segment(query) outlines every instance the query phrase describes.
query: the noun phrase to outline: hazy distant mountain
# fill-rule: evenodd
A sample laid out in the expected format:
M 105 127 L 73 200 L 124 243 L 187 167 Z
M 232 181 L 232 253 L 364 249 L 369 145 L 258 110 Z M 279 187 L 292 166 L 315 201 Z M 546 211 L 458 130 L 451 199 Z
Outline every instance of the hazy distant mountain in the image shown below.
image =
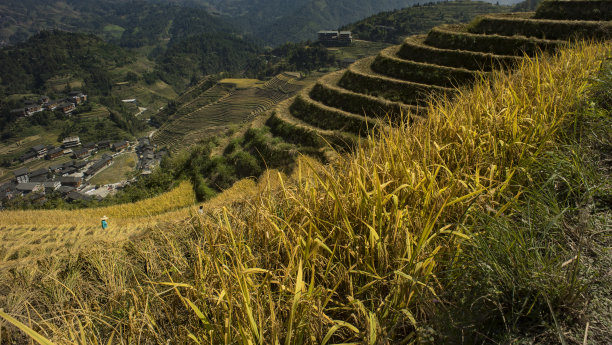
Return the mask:
M 37 0 L 1 0 L 0 5 L 0 41 L 7 43 L 21 42 L 41 30 L 56 29 L 94 33 L 109 41 L 125 47 L 136 47 L 161 44 L 172 40 L 176 40 L 200 33 L 229 32 L 235 31 L 232 25 L 220 18 L 211 15 L 203 8 L 187 7 L 167 1 L 129 0 L 67 0 L 59 1 Z
M 422 4 L 432 2 L 428 0 L 183 0 L 183 3 L 194 3 L 201 4 L 218 13 L 232 17 L 231 21 L 269 44 L 276 45 L 289 41 L 300 41 L 316 38 L 316 32 L 322 29 L 335 29 L 341 26 L 367 17 L 380 12 L 408 7 L 418 3 Z M 488 2 L 504 5 L 516 4 L 522 0 L 489 0 Z
M 0 42 L 11 43 L 23 41 L 40 30 L 57 28 L 70 31 L 82 31 L 93 32 L 114 43 L 128 47 L 136 47 L 148 45 L 157 45 L 163 42 L 196 34 L 234 31 L 233 27 L 252 35 L 271 45 L 276 45 L 291 41 L 300 41 L 316 38 L 316 32 L 322 29 L 334 29 L 380 12 L 408 7 L 420 3 L 431 2 L 424 0 L 61 0 L 1 0 L 0 5 Z M 489 0 L 488 2 L 508 5 L 518 3 L 520 0 Z

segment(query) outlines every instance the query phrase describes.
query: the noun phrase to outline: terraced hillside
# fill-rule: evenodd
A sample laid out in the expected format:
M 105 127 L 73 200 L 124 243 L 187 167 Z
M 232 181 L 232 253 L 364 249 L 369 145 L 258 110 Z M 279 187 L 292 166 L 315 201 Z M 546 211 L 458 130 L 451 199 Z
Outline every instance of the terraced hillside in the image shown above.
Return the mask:
M 532 56 L 541 51 L 552 51 L 566 44 L 570 40 L 584 39 L 605 40 L 612 39 L 612 24 L 609 11 L 612 1 L 546 1 L 536 12 L 493 14 L 481 16 L 468 25 L 455 24 L 438 26 L 425 35 L 407 37 L 402 44 L 382 50 L 377 56 L 359 60 L 345 70 L 327 75 L 319 79 L 315 85 L 300 92 L 293 101 L 286 101 L 277 106 L 267 123 L 275 135 L 281 136 L 287 141 L 310 146 L 324 147 L 330 144 L 340 148 L 350 146 L 358 136 L 365 134 L 373 128 L 383 128 L 385 124 L 425 115 L 423 107 L 428 97 L 433 94 L 451 96 L 458 91 L 454 87 L 468 84 L 479 78 L 486 77 L 492 70 L 510 68 L 519 63 L 525 55 Z
M 245 122 L 262 113 L 272 108 L 278 103 L 290 97 L 303 87 L 303 83 L 299 81 L 297 77 L 288 73 L 282 73 L 264 83 L 244 87 L 237 84 L 218 82 L 211 87 L 202 91 L 202 86 L 197 86 L 182 97 L 186 100 L 160 129 L 155 133 L 153 140 L 155 144 L 168 147 L 174 150 L 188 146 L 202 139 L 215 134 L 225 129 L 232 124 Z M 199 91 L 199 95 L 195 96 Z

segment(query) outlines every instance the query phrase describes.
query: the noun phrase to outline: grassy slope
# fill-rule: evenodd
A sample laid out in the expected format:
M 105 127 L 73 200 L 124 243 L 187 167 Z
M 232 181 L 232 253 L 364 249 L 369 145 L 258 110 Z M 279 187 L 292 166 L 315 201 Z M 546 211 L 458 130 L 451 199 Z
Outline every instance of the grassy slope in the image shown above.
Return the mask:
M 112 165 L 92 178 L 89 182 L 90 184 L 99 185 L 115 183 L 121 182 L 121 181 L 126 179 L 126 176 L 135 171 L 136 163 L 138 159 L 137 155 L 133 153 L 126 153 L 115 158 Z
M 447 327 L 437 328 L 436 315 L 457 305 L 463 288 L 459 277 L 449 275 L 450 268 L 468 265 L 476 252 L 495 243 L 505 250 L 517 247 L 506 241 L 486 242 L 498 232 L 483 217 L 501 223 L 525 216 L 520 212 L 544 176 L 536 163 L 559 150 L 576 120 L 572 115 L 592 92 L 590 85 L 602 59 L 610 50 L 610 45 L 561 52 L 555 57 L 525 62 L 514 76 L 495 75 L 491 84 L 484 81 L 463 92 L 456 102 L 433 102 L 428 120 L 410 127 L 400 127 L 364 143 L 358 152 L 326 167 L 304 159 L 293 178 L 260 195 L 184 223 L 153 230 L 146 236 L 126 243 L 123 248 L 94 247 L 76 258 L 50 259 L 38 263 L 38 274 L 26 269 L 4 272 L 2 290 L 14 297 L 0 300 L 7 313 L 24 318 L 31 304 L 45 320 L 38 330 L 62 343 L 82 336 L 100 342 L 132 343 L 137 340 L 155 342 L 185 342 L 188 337 L 205 343 L 242 342 L 290 343 L 365 342 L 373 343 L 422 342 L 453 338 Z M 505 285 L 473 273 L 468 284 L 492 286 L 490 291 L 515 298 L 501 299 L 483 309 L 494 314 L 498 307 L 513 314 L 513 328 L 503 328 L 507 318 L 497 316 L 486 319 L 499 327 L 488 328 L 486 341 L 531 337 L 529 331 L 551 337 L 582 337 L 566 330 L 584 329 L 585 319 L 567 317 L 597 291 L 571 287 L 588 286 L 587 266 L 572 257 L 585 252 L 571 245 L 571 235 L 561 232 L 557 251 L 540 252 L 544 244 L 532 236 L 534 247 L 525 247 L 526 255 L 516 255 L 536 267 L 543 264 L 552 279 L 542 279 L 531 285 L 530 275 L 517 275 L 516 262 L 504 261 L 499 252 L 486 259 L 511 281 L 521 282 L 529 293 L 516 295 Z M 590 332 L 593 339 L 606 339 L 609 323 L 598 319 L 598 327 Z M 19 340 L 20 335 L 8 329 L 2 333 Z M 536 308 L 520 310 L 520 305 L 532 305 Z M 609 220 L 609 208 L 600 213 Z M 584 240 L 591 244 L 596 238 L 589 236 Z M 480 299 L 489 298 L 486 288 Z M 564 293 L 544 294 L 557 289 Z

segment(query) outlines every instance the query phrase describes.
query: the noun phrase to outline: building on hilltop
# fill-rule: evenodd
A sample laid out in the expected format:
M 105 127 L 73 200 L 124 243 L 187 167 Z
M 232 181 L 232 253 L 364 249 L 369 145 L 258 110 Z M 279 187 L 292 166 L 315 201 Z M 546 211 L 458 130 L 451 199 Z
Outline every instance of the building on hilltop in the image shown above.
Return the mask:
M 352 42 L 352 33 L 349 31 L 343 31 L 323 30 L 318 32 L 318 42 L 319 42 L 327 46 L 349 46 Z

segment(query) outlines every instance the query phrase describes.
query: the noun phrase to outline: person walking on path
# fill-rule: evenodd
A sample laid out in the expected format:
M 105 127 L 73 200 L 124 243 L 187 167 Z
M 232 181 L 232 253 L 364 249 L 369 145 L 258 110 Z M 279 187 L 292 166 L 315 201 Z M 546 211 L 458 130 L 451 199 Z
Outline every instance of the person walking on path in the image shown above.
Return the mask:
M 103 216 L 101 219 L 101 225 L 103 230 L 107 229 L 108 225 L 107 221 L 108 217 L 107 216 Z

